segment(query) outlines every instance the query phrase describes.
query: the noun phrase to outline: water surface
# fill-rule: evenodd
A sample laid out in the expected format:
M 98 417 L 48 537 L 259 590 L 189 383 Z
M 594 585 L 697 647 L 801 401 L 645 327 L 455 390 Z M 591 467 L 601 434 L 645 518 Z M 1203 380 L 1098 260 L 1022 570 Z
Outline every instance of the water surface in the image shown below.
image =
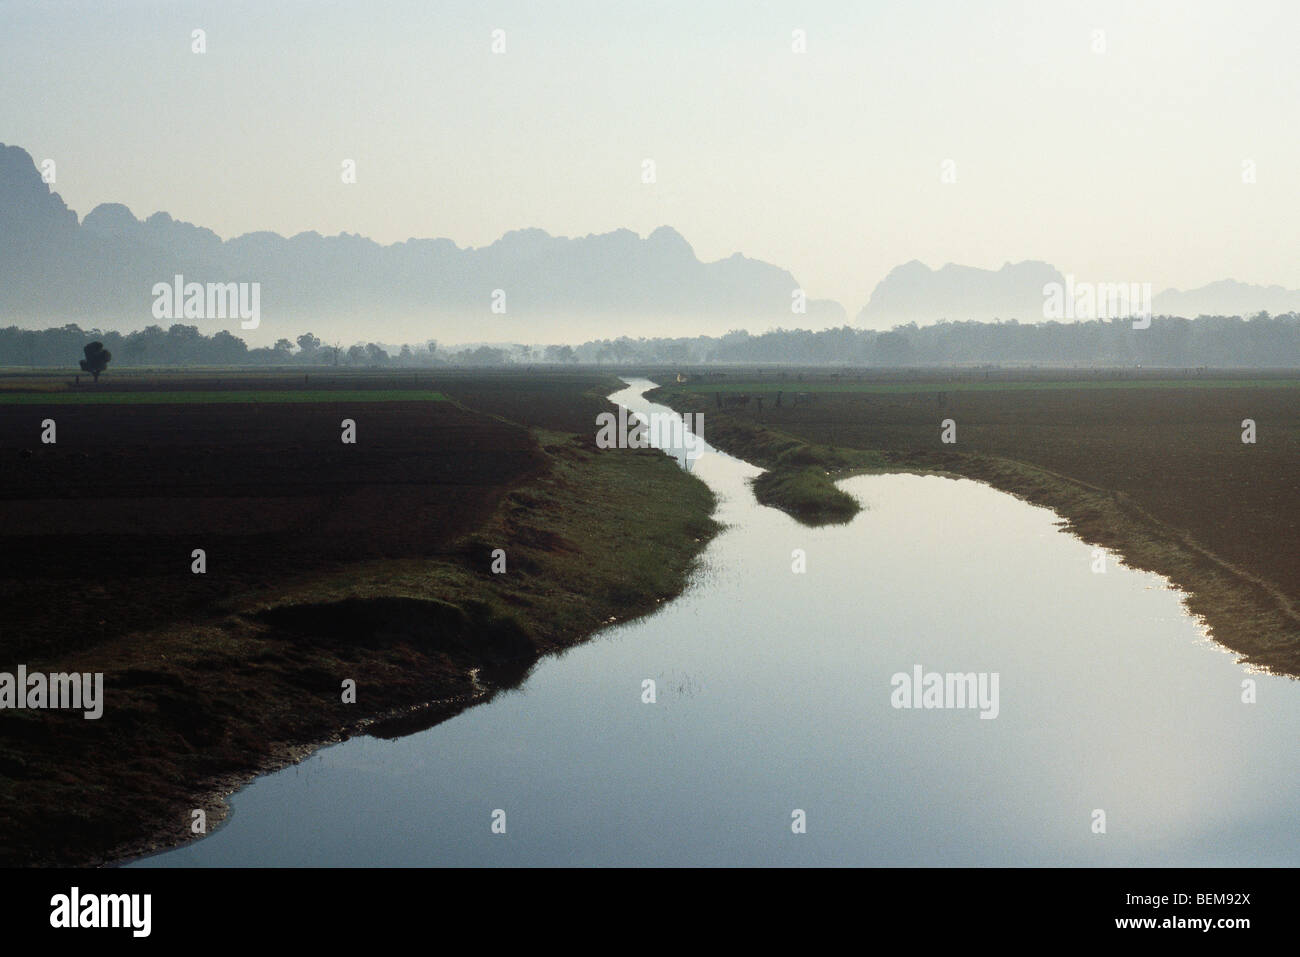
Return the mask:
M 1091 547 L 1059 530 L 1054 514 L 972 481 L 908 475 L 859 476 L 840 483 L 865 509 L 848 525 L 813 530 L 755 502 L 747 483 L 760 470 L 705 446 L 692 471 L 718 493 L 725 531 L 711 542 L 686 593 L 649 617 L 608 629 L 584 645 L 539 662 L 522 687 L 429 730 L 393 742 L 361 737 L 321 750 L 298 766 L 259 778 L 234 796 L 230 821 L 201 842 L 138 862 L 142 865 L 1135 865 L 1300 864 L 1300 682 L 1246 671 L 1211 641 L 1162 578 L 1115 565 L 1096 575 Z M 902 710 L 891 706 L 891 676 L 920 665 L 927 671 L 999 674 L 999 714 L 991 720 L 970 709 Z M 640 397 L 652 384 L 636 380 L 612 398 L 636 412 L 670 412 Z M 1257 682 L 1257 704 L 1241 703 L 1245 679 Z M 656 681 L 657 703 L 642 703 L 643 680 Z M 807 833 L 791 833 L 794 810 L 806 812 Z M 495 809 L 506 811 L 506 834 L 491 832 Z M 1106 814 L 1106 834 L 1092 833 L 1095 809 Z M 805 554 L 806 572 L 794 572 L 795 549 Z

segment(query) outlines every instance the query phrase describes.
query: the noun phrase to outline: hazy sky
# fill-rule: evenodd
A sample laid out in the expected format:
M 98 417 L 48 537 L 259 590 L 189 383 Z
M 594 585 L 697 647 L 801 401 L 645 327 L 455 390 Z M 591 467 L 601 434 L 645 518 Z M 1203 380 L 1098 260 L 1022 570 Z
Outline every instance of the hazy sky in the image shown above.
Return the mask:
M 1227 277 L 1300 288 L 1297 225 L 1300 220 L 1300 2 L 703 2 L 260 2 L 254 3 L 0 2 L 0 139 L 57 162 L 57 190 L 81 216 L 105 200 L 124 202 L 141 218 L 160 209 L 228 236 L 255 230 L 359 232 L 383 242 L 435 235 L 479 247 L 509 230 L 533 225 L 564 236 L 672 224 L 706 261 L 739 252 L 789 268 L 813 297 L 836 298 L 854 315 L 889 269 L 912 258 L 996 268 L 1007 260 L 1044 259 L 1082 279 L 1188 287 Z M 357 160 L 357 184 L 340 182 L 345 158 Z M 207 53 L 190 52 L 194 28 L 206 30 Z M 656 161 L 657 183 L 641 183 L 646 158 Z M 792 52 L 794 30 L 806 31 L 807 53 Z M 495 29 L 505 30 L 506 53 L 491 52 Z M 1242 184 L 1244 160 L 1254 161 L 1257 183 Z M 941 183 L 944 160 L 955 163 L 956 183 Z

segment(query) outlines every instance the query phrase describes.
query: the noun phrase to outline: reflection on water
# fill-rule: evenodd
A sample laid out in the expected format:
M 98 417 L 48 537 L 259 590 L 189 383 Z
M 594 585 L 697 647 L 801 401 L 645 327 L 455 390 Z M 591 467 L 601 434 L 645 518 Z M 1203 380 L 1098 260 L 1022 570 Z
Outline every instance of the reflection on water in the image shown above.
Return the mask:
M 730 526 L 711 543 L 688 591 L 652 616 L 613 627 L 589 643 L 539 663 L 522 687 L 424 732 L 396 740 L 358 738 L 321 751 L 300 765 L 259 779 L 234 797 L 230 823 L 198 844 L 139 862 L 144 865 L 447 864 L 1243 865 L 1300 863 L 1300 682 L 1247 672 L 1209 644 L 1160 578 L 1114 566 L 1094 575 L 1090 547 L 1056 529 L 1053 514 L 973 482 L 909 475 L 860 476 L 841 483 L 865 508 L 850 524 L 813 530 L 754 502 L 747 483 L 759 470 L 703 445 L 698 457 L 678 456 L 720 496 L 718 518 Z M 925 671 L 1000 675 L 998 717 L 981 720 L 978 709 L 892 707 L 893 675 Z M 636 412 L 668 412 L 639 398 L 650 383 L 638 382 L 613 398 Z M 1258 703 L 1242 704 L 1242 681 L 1256 681 Z M 492 813 L 506 811 L 507 834 L 492 834 Z M 806 812 L 807 833 L 791 833 L 794 811 Z M 1096 810 L 1105 811 L 1106 834 L 1092 833 Z M 654 703 L 646 703 L 646 679 L 654 681 Z
M 628 417 L 644 425 L 643 435 L 648 444 L 673 457 L 684 470 L 693 471 L 694 463 L 707 448 L 703 435 L 703 425 L 704 417 L 702 413 L 678 413 L 656 405 L 653 411 L 631 411 Z

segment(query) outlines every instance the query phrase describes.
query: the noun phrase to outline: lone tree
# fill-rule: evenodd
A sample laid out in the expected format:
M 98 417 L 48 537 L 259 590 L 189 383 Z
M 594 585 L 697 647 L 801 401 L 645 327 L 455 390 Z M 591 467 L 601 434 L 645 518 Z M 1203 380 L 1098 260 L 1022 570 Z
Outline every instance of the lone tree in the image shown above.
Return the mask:
M 80 368 L 93 376 L 95 382 L 98 381 L 99 374 L 105 370 L 111 359 L 111 353 L 104 349 L 102 342 L 94 341 L 84 347 L 85 358 L 80 361 Z

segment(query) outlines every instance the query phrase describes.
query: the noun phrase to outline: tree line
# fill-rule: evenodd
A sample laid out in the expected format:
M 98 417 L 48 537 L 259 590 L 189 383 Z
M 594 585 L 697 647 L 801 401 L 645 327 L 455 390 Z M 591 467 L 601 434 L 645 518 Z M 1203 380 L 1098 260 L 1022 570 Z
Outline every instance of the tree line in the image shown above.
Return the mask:
M 89 340 L 99 341 L 113 357 L 113 367 L 205 366 L 422 367 L 451 364 L 477 366 L 542 363 L 612 365 L 655 364 L 770 363 L 872 367 L 941 366 L 957 364 L 1008 364 L 1193 367 L 1202 366 L 1275 368 L 1300 367 L 1300 314 L 1260 315 L 1248 317 L 1152 318 L 1149 328 L 1134 328 L 1132 320 L 1023 323 L 1015 322 L 941 322 L 921 327 L 910 324 L 883 331 L 842 327 L 823 330 L 779 329 L 755 335 L 741 329 L 719 336 L 602 339 L 577 345 L 440 347 L 436 341 L 394 346 L 371 342 L 350 344 L 327 343 L 311 333 L 278 340 L 273 346 L 250 348 L 243 340 L 224 330 L 206 336 L 194 325 L 151 326 L 129 333 L 83 329 L 74 324 L 42 330 L 0 329 L 0 366 L 74 367 Z

